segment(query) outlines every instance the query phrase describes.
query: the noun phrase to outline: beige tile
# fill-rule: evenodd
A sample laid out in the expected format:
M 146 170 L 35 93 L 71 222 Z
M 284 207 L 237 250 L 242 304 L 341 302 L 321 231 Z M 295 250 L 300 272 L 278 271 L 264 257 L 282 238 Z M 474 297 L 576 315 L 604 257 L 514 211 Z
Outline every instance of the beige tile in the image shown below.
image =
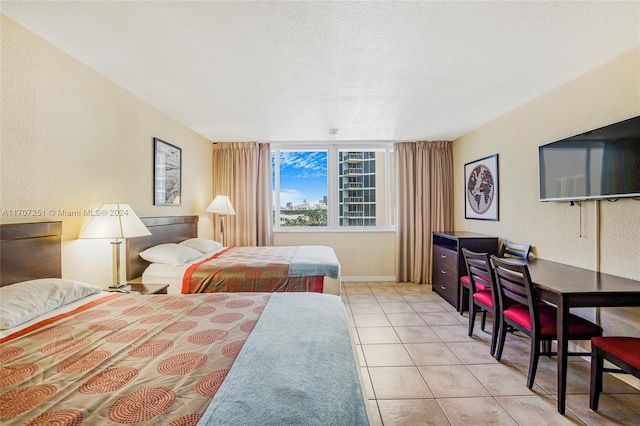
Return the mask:
M 368 367 L 380 366 L 413 366 L 414 364 L 403 344 L 373 344 L 371 345 L 362 345 L 362 348 Z
M 542 388 L 534 383 L 533 389 L 529 390 L 526 386 L 527 376 L 514 365 L 506 363 L 490 364 L 466 365 L 467 369 L 474 375 L 493 396 L 514 396 L 523 395 L 528 396 L 534 394 L 545 395 L 546 393 Z
M 430 291 L 430 287 L 426 288 L 428 286 L 420 285 L 407 286 L 399 285 L 394 285 L 394 287 L 398 292 L 399 293 L 404 295 L 407 294 L 426 294 L 425 291 Z
M 352 306 L 352 308 L 354 304 L 363 303 L 376 303 L 378 302 L 374 295 L 348 295 L 348 298 L 349 302 Z
M 440 337 L 443 342 L 463 342 L 484 341 L 479 338 L 475 335 L 471 337 L 468 336 L 468 328 L 465 326 L 460 324 L 458 325 L 450 325 L 438 326 L 432 325 L 431 327 L 434 332 Z
M 394 326 L 420 326 L 426 325 L 424 321 L 420 315 L 416 313 L 388 313 L 387 317 L 390 323 Z
M 406 399 L 404 400 L 379 400 L 379 406 L 383 422 L 385 426 L 414 426 L 418 425 L 422 426 L 433 425 L 450 425 L 436 401 L 432 399 Z
M 431 398 L 434 398 L 421 375 L 416 367 L 371 367 L 369 372 L 378 401 L 385 399 Z
M 365 398 L 369 400 L 375 399 L 375 395 L 371 381 L 368 371 L 368 369 L 364 367 L 361 367 L 360 370 L 361 374 L 361 378 L 365 393 Z
M 389 302 L 381 303 L 379 304 L 383 311 L 388 314 L 393 313 L 416 313 L 412 307 L 409 303 L 402 301 L 404 302 L 393 302 L 387 303 Z
M 369 414 L 370 426 L 383 426 L 382 420 L 380 414 L 378 407 L 378 404 L 376 400 L 370 400 L 368 401 L 369 407 Z
M 447 312 L 428 312 L 426 313 L 420 313 L 420 315 L 428 325 L 432 325 L 436 326 L 441 325 L 459 325 L 460 323 L 454 316 Z
M 451 350 L 443 343 L 417 343 L 413 344 L 404 344 L 416 365 L 446 365 L 461 364 L 461 362 Z
M 481 341 L 471 341 L 467 342 L 457 342 L 447 343 L 447 345 L 460 359 L 464 364 L 494 364 L 498 362 L 490 353 L 490 346 L 487 342 Z
M 411 302 L 412 308 L 417 312 L 446 312 L 446 310 L 439 304 L 435 302 Z
M 394 327 L 395 330 L 402 342 L 403 343 L 420 343 L 441 342 L 441 340 L 433 331 L 430 327 L 425 325 L 425 326 L 398 327 Z
M 497 402 L 493 397 L 467 397 L 465 398 L 443 398 L 437 400 L 444 413 L 451 424 L 455 426 L 459 425 L 463 426 L 474 425 L 518 425 L 511 417 Z M 530 422 L 528 424 L 534 425 L 536 421 Z
M 360 338 L 360 343 L 365 344 L 374 344 L 397 343 L 401 343 L 401 342 L 395 331 L 393 327 L 362 327 L 358 329 L 358 334 Z
M 381 293 L 374 293 L 375 298 L 376 298 L 379 303 L 400 302 L 404 302 L 406 301 L 403 296 L 394 291 L 395 292 Z
M 609 394 L 609 397 L 611 397 L 637 412 L 640 413 L 640 394 Z M 600 397 L 602 398 L 603 393 Z
M 368 302 L 366 303 L 362 303 L 350 304 L 351 312 L 355 314 L 374 313 L 379 314 L 383 314 L 384 312 L 380 306 L 377 302 Z
M 433 296 L 430 294 L 424 293 L 420 294 L 417 293 L 413 294 L 405 294 L 403 295 L 404 299 L 405 300 L 410 303 L 412 303 L 417 302 L 415 303 L 424 302 L 433 302 L 434 300 Z
M 385 314 L 377 314 L 353 314 L 354 320 L 357 327 L 370 327 L 391 326 Z
M 365 360 L 363 351 L 361 345 L 356 345 L 356 352 L 358 357 L 358 361 L 360 366 L 366 366 L 366 360 Z
M 371 295 L 373 294 L 370 288 L 362 286 L 357 286 L 359 287 L 350 287 L 346 289 L 346 292 L 349 296 L 354 295 Z
M 353 344 L 357 345 L 361 344 L 358 332 L 356 328 L 354 327 L 349 327 L 349 336 Z
M 483 396 L 489 396 L 490 394 L 484 387 L 464 365 L 447 365 L 445 366 L 422 366 L 418 367 L 433 394 L 435 398 L 460 397 Z
M 539 360 L 534 383 L 540 386 L 549 394 L 557 395 L 557 365 L 554 357 L 550 361 L 545 357 Z M 590 389 L 589 381 L 585 380 L 573 371 L 567 371 L 566 394 L 588 394 Z M 528 374 L 529 363 L 514 363 L 524 374 Z
M 536 426 L 541 426 L 546 425 L 550 426 L 561 425 L 584 425 L 574 414 L 568 411 L 563 415 L 557 412 L 557 401 L 550 396 L 546 395 L 540 396 L 511 396 L 495 397 L 498 402 L 509 414 L 514 420 L 520 424 L 532 424 L 532 419 Z
M 610 395 L 602 394 L 600 396 L 598 411 L 591 410 L 589 406 L 589 395 L 580 394 L 582 395 L 567 395 L 566 404 L 566 410 L 569 411 L 586 424 L 591 426 L 600 425 L 610 425 L 614 424 L 621 425 L 636 425 L 640 423 L 640 411 L 637 411 L 622 403 Z
M 640 393 L 640 390 L 633 387 L 611 374 L 605 373 L 603 376 L 603 393 L 610 393 L 620 394 L 624 393 Z M 573 357 L 573 359 L 579 359 L 579 361 L 570 360 L 569 365 L 569 371 L 575 372 L 578 375 L 585 380 L 590 382 L 590 361 L 585 361 L 578 357 Z

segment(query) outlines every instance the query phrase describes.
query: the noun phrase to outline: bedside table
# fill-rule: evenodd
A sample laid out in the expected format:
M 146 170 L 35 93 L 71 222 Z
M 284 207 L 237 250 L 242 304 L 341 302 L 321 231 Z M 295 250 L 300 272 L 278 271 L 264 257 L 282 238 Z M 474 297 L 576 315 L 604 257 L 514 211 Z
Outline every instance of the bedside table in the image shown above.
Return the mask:
M 148 284 L 134 283 L 130 283 L 131 287 L 131 292 L 138 292 L 142 295 L 155 294 L 167 294 L 167 290 L 169 286 L 168 284 Z

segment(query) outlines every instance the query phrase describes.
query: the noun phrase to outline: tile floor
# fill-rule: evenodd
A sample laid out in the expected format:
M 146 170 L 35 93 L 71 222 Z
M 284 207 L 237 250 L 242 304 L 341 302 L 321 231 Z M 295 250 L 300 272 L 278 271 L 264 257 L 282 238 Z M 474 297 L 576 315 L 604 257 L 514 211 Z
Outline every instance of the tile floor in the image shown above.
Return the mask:
M 578 357 L 570 358 L 566 416 L 561 416 L 556 409 L 556 358 L 541 358 L 533 390 L 526 389 L 529 353 L 529 339 L 523 336 L 509 335 L 500 363 L 489 354 L 491 324 L 489 320 L 485 332 L 481 331 L 478 317 L 473 337 L 467 335 L 468 314 L 462 316 L 443 299 L 431 290 L 431 286 L 400 283 L 373 283 L 344 283 L 343 300 L 347 309 L 349 323 L 360 361 L 368 401 L 374 415 L 374 425 L 474 425 L 483 424 L 506 425 L 560 425 L 564 424 L 593 425 L 640 425 L 640 391 L 606 373 L 598 413 L 589 410 L 589 362 Z

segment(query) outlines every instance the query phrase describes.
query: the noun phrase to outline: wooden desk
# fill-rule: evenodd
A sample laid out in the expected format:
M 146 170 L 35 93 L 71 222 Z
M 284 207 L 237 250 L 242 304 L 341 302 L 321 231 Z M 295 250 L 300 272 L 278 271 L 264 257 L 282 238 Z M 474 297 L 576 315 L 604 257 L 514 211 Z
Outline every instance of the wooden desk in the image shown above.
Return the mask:
M 640 306 L 640 281 L 633 280 L 597 272 L 541 259 L 531 259 L 527 262 L 532 280 L 538 290 L 539 299 L 557 305 L 557 325 L 558 347 L 557 365 L 558 385 L 558 411 L 563 415 L 565 411 L 567 366 L 567 354 L 568 342 L 565 337 L 568 333 L 568 323 L 564 320 L 568 317 L 570 308 L 579 307 L 605 307 Z

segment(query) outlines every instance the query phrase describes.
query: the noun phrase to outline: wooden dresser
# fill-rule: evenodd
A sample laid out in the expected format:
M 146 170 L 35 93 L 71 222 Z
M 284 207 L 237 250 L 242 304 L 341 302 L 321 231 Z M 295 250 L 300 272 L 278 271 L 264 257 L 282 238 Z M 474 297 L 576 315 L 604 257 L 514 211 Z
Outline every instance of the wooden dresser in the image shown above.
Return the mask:
M 432 282 L 433 290 L 441 296 L 458 310 L 458 304 L 460 287 L 459 283 L 460 277 L 467 274 L 462 249 L 463 248 L 476 252 L 485 252 L 498 255 L 498 237 L 461 231 L 445 231 L 443 232 L 433 232 Z

